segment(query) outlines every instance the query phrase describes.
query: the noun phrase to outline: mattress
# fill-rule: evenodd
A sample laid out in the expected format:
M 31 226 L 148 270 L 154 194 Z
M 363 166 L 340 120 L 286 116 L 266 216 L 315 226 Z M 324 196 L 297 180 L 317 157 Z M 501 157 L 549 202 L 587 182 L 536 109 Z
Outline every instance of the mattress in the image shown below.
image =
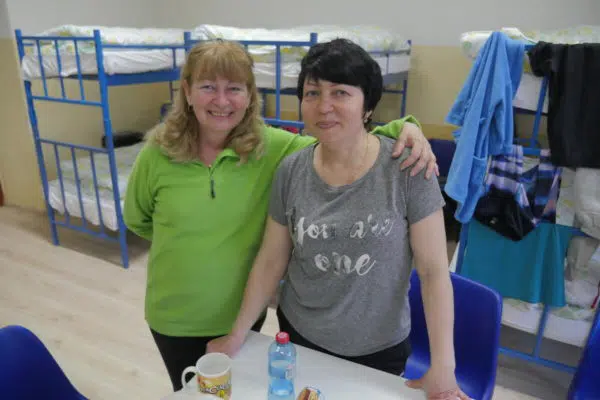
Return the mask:
M 75 217 L 82 218 L 99 227 L 101 219 L 105 226 L 112 230 L 118 230 L 118 222 L 115 205 L 113 187 L 107 154 L 94 154 L 94 161 L 98 190 L 99 203 L 96 198 L 96 192 L 94 188 L 94 180 L 90 157 L 77 157 L 77 173 L 79 185 L 76 184 L 73 162 L 69 159 L 61 162 L 61 171 L 65 197 L 63 201 L 60 181 L 57 179 L 49 182 L 49 201 L 52 208 L 62 214 L 66 212 Z M 122 207 L 129 176 L 138 153 L 143 146 L 143 142 L 132 145 L 115 149 L 115 161 L 117 165 L 117 171 L 119 191 Z M 80 204 L 77 185 L 81 191 L 82 204 Z M 97 209 L 100 202 L 100 213 Z M 83 214 L 81 210 L 83 205 Z
M 549 312 L 544 332 L 543 337 L 579 347 L 584 347 L 592 324 L 592 319 L 579 319 L 565 318 L 553 310 Z M 512 299 L 505 299 L 503 302 L 502 324 L 513 328 L 533 334 L 537 334 L 543 308 L 540 304 L 533 307 L 522 307 L 525 305 L 521 303 L 514 304 Z
M 173 50 L 121 50 L 105 49 L 103 53 L 103 66 L 105 73 L 109 75 L 141 73 L 163 70 L 173 68 Z M 96 53 L 79 53 L 80 68 L 78 70 L 76 54 L 70 52 L 60 52 L 61 77 L 76 76 L 79 70 L 84 75 L 94 75 L 98 73 L 96 57 Z M 29 54 L 22 59 L 22 77 L 27 80 L 41 79 L 40 61 L 37 54 Z M 55 53 L 50 54 L 42 54 L 42 62 L 45 78 L 54 78 L 59 76 L 58 58 Z M 176 50 L 175 55 L 176 67 L 182 66 L 185 56 L 184 50 Z
M 104 53 L 103 63 L 105 72 L 109 75 L 139 73 L 173 68 L 173 50 L 131 50 L 127 51 L 106 49 Z M 393 54 L 388 57 L 384 56 L 376 56 L 372 57 L 379 63 L 384 77 L 390 77 L 407 72 L 410 68 L 410 56 L 406 54 Z M 260 62 L 254 64 L 254 71 L 258 87 L 267 88 L 275 88 L 276 63 Z M 282 87 L 296 87 L 300 68 L 300 61 L 289 61 L 281 64 L 281 77 Z M 23 77 L 29 80 L 42 78 L 37 56 L 29 55 L 23 59 L 22 67 Z M 65 54 L 60 57 L 62 77 L 76 75 L 78 70 L 76 56 L 72 54 Z M 97 74 L 97 65 L 94 53 L 80 54 L 80 62 L 82 74 Z M 44 55 L 42 59 L 45 77 L 57 77 L 59 72 L 57 56 L 53 55 Z M 177 68 L 183 64 L 185 55 L 183 50 L 177 50 L 175 55 Z
M 393 54 L 388 57 L 382 56 L 374 56 L 373 58 L 377 61 L 381 68 L 385 80 L 389 80 L 397 82 L 410 70 L 410 56 L 406 54 Z M 262 63 L 256 63 L 254 67 L 254 72 L 258 88 L 276 88 L 276 63 Z M 294 62 L 286 62 L 281 64 L 281 88 L 293 88 L 297 87 L 297 81 L 301 68 L 299 60 Z
M 337 38 L 345 38 L 353 41 L 368 51 L 383 51 L 406 52 L 410 50 L 410 42 L 400 34 L 374 26 L 361 25 L 353 26 L 321 25 L 312 25 L 300 26 L 282 29 L 246 28 L 204 24 L 196 27 L 192 32 L 192 36 L 201 40 L 212 40 L 216 39 L 235 40 L 280 41 L 309 41 L 311 32 L 318 33 L 317 42 L 325 42 Z M 275 54 L 275 46 L 252 45 L 248 49 L 258 62 L 272 62 Z M 309 47 L 289 46 L 282 46 L 283 61 L 300 60 Z
M 100 30 L 102 44 L 119 45 L 184 45 L 184 29 L 137 28 L 100 26 L 62 25 L 38 33 L 34 36 L 87 37 L 92 37 L 95 29 Z M 111 75 L 119 73 L 135 73 L 160 70 L 173 67 L 173 49 L 155 49 L 151 50 L 124 48 L 122 49 L 107 49 L 103 50 L 105 72 Z M 76 75 L 78 71 L 74 41 L 60 40 L 58 44 L 62 76 Z M 97 74 L 95 46 L 93 41 L 77 41 L 77 52 L 80 56 L 81 70 L 82 74 Z M 45 42 L 41 41 L 40 48 L 45 77 L 58 77 L 58 59 L 55 45 L 52 41 Z M 25 79 L 41 79 L 40 62 L 37 47 L 27 47 L 27 52 L 22 63 L 22 74 Z M 181 48 L 176 55 L 177 63 L 182 64 L 185 54 Z
M 99 226 L 101 220 L 106 228 L 114 231 L 118 231 L 118 220 L 116 215 L 116 211 L 113 191 L 106 188 L 99 187 L 98 192 L 100 199 L 100 212 L 99 211 L 94 189 L 88 186 L 81 187 L 81 192 L 82 204 L 80 204 L 76 186 L 73 181 L 64 179 L 63 182 L 65 198 L 63 203 L 61 187 L 59 180 L 54 180 L 49 182 L 49 202 L 51 207 L 59 213 L 64 215 L 66 211 L 72 217 L 80 218 L 94 225 Z M 122 194 L 121 197 L 121 209 L 123 209 L 124 203 Z M 83 206 L 83 215 L 80 207 Z M 102 212 L 102 219 L 99 217 Z
M 408 41 L 397 34 L 374 27 L 363 26 L 344 28 L 327 25 L 316 25 L 285 29 L 246 29 L 213 25 L 200 25 L 190 32 L 193 40 L 212 40 L 218 38 L 233 40 L 273 40 L 308 41 L 310 32 L 317 32 L 319 43 L 339 36 L 353 40 L 369 51 L 389 51 L 397 53 L 391 55 L 388 63 L 386 56 L 373 56 L 379 63 L 385 76 L 390 76 L 408 71 L 410 67 L 410 45 Z M 104 49 L 103 54 L 103 64 L 105 72 L 110 75 L 138 73 L 168 69 L 173 67 L 173 62 L 178 67 L 182 66 L 186 56 L 183 50 L 159 49 L 150 50 L 121 48 L 123 49 Z M 91 36 L 94 28 L 100 29 L 103 43 L 128 45 L 165 44 L 183 45 L 183 30 L 167 29 L 141 29 L 66 25 L 43 32 L 37 36 L 57 35 L 65 37 L 82 36 Z M 248 50 L 255 60 L 255 72 L 260 87 L 275 88 L 275 46 L 249 46 Z M 283 46 L 281 50 L 282 58 L 282 77 L 283 87 L 295 87 L 299 69 L 299 61 L 306 52 L 308 47 Z M 78 70 L 73 42 L 65 41 L 59 48 L 62 77 L 77 75 Z M 82 75 L 97 75 L 96 57 L 93 44 L 80 44 L 78 48 Z M 59 73 L 58 58 L 53 44 L 42 45 L 41 54 L 45 77 L 57 77 Z M 22 73 L 25 80 L 41 79 L 39 55 L 34 51 L 25 56 L 22 63 Z
M 145 143 L 141 142 L 133 145 L 121 147 L 115 149 L 115 161 L 117 169 L 119 191 L 122 195 L 126 189 L 129 177 L 133 167 L 137 155 L 141 150 Z M 94 153 L 94 164 L 98 186 L 112 191 L 113 186 L 111 176 L 108 154 L 98 153 Z M 93 188 L 93 174 L 90 157 L 77 157 L 76 161 L 77 165 L 77 173 L 79 182 Z M 61 161 L 61 173 L 63 178 L 71 181 L 75 181 L 75 174 L 73 162 L 70 158 L 65 160 Z
M 522 41 L 527 44 L 534 44 L 540 41 L 555 43 L 569 44 L 586 43 L 600 43 L 600 26 L 585 25 L 570 28 L 555 30 L 522 30 L 512 27 L 505 27 L 498 30 L 502 32 L 513 39 Z M 462 34 L 460 40 L 461 51 L 469 58 L 475 59 L 480 50 L 493 31 L 469 31 Z

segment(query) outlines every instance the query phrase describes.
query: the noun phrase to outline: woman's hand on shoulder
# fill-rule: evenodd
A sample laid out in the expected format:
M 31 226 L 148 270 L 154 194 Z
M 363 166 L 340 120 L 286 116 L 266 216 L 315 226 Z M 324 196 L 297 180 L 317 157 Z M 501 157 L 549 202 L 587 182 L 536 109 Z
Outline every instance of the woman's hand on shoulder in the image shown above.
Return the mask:
M 402 162 L 401 167 L 403 170 L 413 165 L 411 171 L 411 176 L 415 176 L 425 168 L 427 168 L 425 174 L 426 179 L 430 179 L 434 172 L 439 177 L 439 169 L 435 155 L 429 142 L 420 128 L 416 124 L 409 122 L 405 122 L 402 130 L 394 146 L 393 156 L 398 157 L 402 154 L 403 150 L 407 147 L 411 149 L 411 153 L 407 159 Z

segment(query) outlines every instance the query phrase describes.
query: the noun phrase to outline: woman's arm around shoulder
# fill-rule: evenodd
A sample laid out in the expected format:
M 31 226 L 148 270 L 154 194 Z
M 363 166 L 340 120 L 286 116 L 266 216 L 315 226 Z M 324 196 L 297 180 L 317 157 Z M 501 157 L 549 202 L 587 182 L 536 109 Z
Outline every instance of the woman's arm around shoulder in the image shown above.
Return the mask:
M 287 227 L 277 222 L 269 216 L 267 220 L 263 242 L 255 260 L 247 283 L 241 308 L 230 334 L 211 341 L 207 345 L 207 352 L 222 352 L 234 357 L 242 346 L 251 328 L 267 306 L 269 301 L 274 295 L 281 280 L 285 273 L 292 248 L 292 244 Z

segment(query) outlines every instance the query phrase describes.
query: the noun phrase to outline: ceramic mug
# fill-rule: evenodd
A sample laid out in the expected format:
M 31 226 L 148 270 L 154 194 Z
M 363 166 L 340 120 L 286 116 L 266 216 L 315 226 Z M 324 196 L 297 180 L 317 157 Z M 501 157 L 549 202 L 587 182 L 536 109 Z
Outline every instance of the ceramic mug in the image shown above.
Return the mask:
M 225 400 L 230 400 L 232 391 L 231 382 L 231 371 L 232 361 L 230 357 L 223 353 L 208 353 L 203 356 L 197 361 L 195 366 L 187 366 L 182 373 L 181 380 L 184 387 L 186 386 L 186 375 L 193 372 L 196 376 L 199 391 L 204 394 L 209 394 Z

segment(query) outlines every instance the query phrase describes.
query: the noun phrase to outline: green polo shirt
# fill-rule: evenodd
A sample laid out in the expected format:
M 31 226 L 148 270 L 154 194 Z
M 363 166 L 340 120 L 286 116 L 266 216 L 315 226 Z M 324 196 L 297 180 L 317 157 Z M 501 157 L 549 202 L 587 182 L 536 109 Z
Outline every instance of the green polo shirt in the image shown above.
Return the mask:
M 264 155 L 258 159 L 251 158 L 246 164 L 238 165 L 239 157 L 232 149 L 226 149 L 220 153 L 211 168 L 199 162 L 174 163 L 155 146 L 147 144 L 140 152 L 128 181 L 124 209 L 124 222 L 131 231 L 152 242 L 147 267 L 147 283 L 145 303 L 145 317 L 151 328 L 162 334 L 176 336 L 215 336 L 229 333 L 239 310 L 248 276 L 261 242 L 268 208 L 268 202 L 273 176 L 279 164 L 286 156 L 313 143 L 315 138 L 292 134 L 286 131 L 270 127 L 264 127 L 265 149 Z M 393 138 L 397 138 L 405 121 L 411 116 L 377 128 L 374 132 Z

